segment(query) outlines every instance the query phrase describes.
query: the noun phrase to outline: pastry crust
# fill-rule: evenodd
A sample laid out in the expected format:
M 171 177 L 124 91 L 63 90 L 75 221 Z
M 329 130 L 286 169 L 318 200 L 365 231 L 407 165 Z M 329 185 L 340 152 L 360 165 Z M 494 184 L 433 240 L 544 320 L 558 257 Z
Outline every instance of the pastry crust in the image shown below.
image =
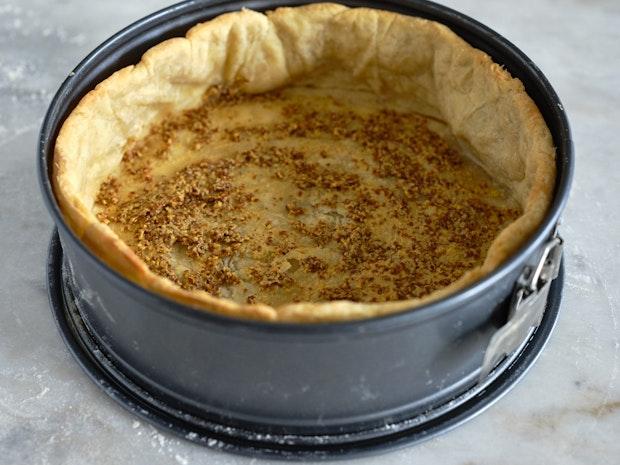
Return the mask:
M 401 311 L 443 297 L 483 277 L 509 257 L 540 224 L 551 201 L 555 179 L 555 153 L 550 133 L 537 107 L 525 92 L 523 85 L 481 51 L 473 48 L 446 27 L 436 22 L 367 8 L 351 9 L 337 4 L 316 4 L 294 8 L 280 8 L 266 15 L 248 10 L 226 14 L 192 28 L 185 37 L 167 40 L 147 51 L 139 63 L 116 72 L 86 95 L 66 120 L 56 142 L 53 175 L 54 191 L 67 221 L 81 240 L 112 267 L 144 287 L 189 305 L 237 317 L 287 322 L 323 322 L 368 318 Z M 205 91 L 212 87 L 239 85 L 244 93 L 262 93 L 292 84 L 299 85 L 310 82 L 316 87 L 341 88 L 369 92 L 402 104 L 405 108 L 445 122 L 450 140 L 465 154 L 478 163 L 494 180 L 508 189 L 524 213 L 501 232 L 492 243 L 482 265 L 472 269 L 450 285 L 421 298 L 380 303 L 341 301 L 292 303 L 274 307 L 262 304 L 245 304 L 213 296 L 204 291 L 186 291 L 168 279 L 155 275 L 128 245 L 94 215 L 94 203 L 101 184 L 120 163 L 128 140 L 143 138 L 164 116 L 198 106 Z

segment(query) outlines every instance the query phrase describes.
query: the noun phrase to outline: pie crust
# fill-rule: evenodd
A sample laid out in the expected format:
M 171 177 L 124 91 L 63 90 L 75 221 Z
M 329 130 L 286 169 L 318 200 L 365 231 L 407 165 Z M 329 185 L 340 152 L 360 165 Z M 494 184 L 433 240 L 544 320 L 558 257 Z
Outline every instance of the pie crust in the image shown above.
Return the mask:
M 283 8 L 264 14 L 247 10 L 226 14 L 192 28 L 184 38 L 172 38 L 148 50 L 138 64 L 119 70 L 86 95 L 66 120 L 56 142 L 53 177 L 55 193 L 65 217 L 77 236 L 111 267 L 145 288 L 198 308 L 237 317 L 286 322 L 323 322 L 368 318 L 402 311 L 447 295 L 483 277 L 509 257 L 540 224 L 551 201 L 555 179 L 555 153 L 548 127 L 520 81 L 440 23 L 384 11 L 331 4 L 316 4 L 294 8 Z M 219 233 L 211 226 L 220 224 L 227 237 L 208 249 L 192 239 L 194 228 L 171 237 L 166 253 L 183 246 L 183 258 L 193 246 L 203 271 L 206 258 L 221 266 L 220 255 L 229 256 L 249 242 L 257 258 L 240 264 L 235 276 L 193 273 L 194 263 L 159 263 L 137 245 L 136 227 L 149 234 L 160 226 L 153 219 L 157 205 L 146 201 L 178 188 L 181 182 L 194 197 L 205 200 L 185 209 L 180 224 L 196 225 L 195 205 L 209 209 L 209 222 L 200 222 L 201 234 Z M 455 252 L 444 241 L 434 253 L 438 263 L 445 259 L 454 272 L 442 281 L 433 263 L 421 261 L 425 250 L 414 250 L 413 244 L 438 234 L 443 227 L 459 234 Z M 332 241 L 318 227 L 321 218 L 345 217 L 325 224 L 345 224 Z M 420 160 L 398 158 L 398 144 L 419 146 Z M 422 233 L 420 204 L 440 219 Z M 428 287 L 413 286 L 405 277 L 416 272 L 425 274 Z M 280 283 L 292 267 L 300 270 L 285 293 Z M 400 194 L 412 201 L 413 211 L 394 210 Z M 479 216 L 454 216 L 460 205 L 473 205 Z M 425 170 L 434 178 L 413 190 L 411 182 Z M 157 143 L 164 143 L 165 160 L 157 162 Z M 225 196 L 213 196 L 213 183 L 220 183 Z M 450 257 L 470 256 L 457 267 Z M 286 228 L 276 219 L 287 214 Z M 202 123 L 214 118 L 216 129 Z M 435 188 L 444 184 L 458 187 L 445 190 Z M 143 152 L 148 152 L 149 164 L 142 163 Z M 313 239 L 305 244 L 301 231 Z M 159 181 L 175 178 L 167 187 Z M 477 172 L 492 180 L 491 187 Z M 237 226 L 246 231 L 236 237 Z M 434 197 L 445 199 L 433 206 Z

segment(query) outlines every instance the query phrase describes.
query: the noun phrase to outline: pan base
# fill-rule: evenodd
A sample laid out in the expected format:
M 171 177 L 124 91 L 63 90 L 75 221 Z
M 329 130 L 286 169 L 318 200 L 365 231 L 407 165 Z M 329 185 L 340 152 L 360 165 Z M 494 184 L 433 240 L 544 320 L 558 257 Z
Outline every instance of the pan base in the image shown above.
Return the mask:
M 268 435 L 205 420 L 171 407 L 164 398 L 157 398 L 137 385 L 116 366 L 87 328 L 76 306 L 72 303 L 73 292 L 67 284 L 68 267 L 63 265 L 64 259 L 58 233 L 54 230 L 49 247 L 47 269 L 48 290 L 51 308 L 58 328 L 65 343 L 76 360 L 93 381 L 108 395 L 132 413 L 159 428 L 201 445 L 243 455 L 294 460 L 319 460 L 369 455 L 399 448 L 426 440 L 454 428 L 483 411 L 511 389 L 534 363 L 548 340 L 553 329 L 559 312 L 564 274 L 563 263 L 558 276 L 551 286 L 545 312 L 540 325 L 518 351 L 500 363 L 485 381 L 473 387 L 446 403 L 433 406 L 423 414 L 394 423 L 372 432 L 358 432 L 350 434 L 301 436 L 297 435 Z

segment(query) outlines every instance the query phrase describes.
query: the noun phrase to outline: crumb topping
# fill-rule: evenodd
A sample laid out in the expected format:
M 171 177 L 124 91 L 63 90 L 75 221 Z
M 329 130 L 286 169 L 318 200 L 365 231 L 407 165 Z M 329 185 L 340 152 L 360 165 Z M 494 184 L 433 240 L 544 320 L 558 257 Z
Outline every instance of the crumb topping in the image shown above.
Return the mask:
M 465 159 L 430 128 L 428 119 L 415 113 L 386 109 L 379 103 L 344 101 L 336 96 L 307 95 L 300 89 L 254 95 L 216 88 L 206 93 L 199 107 L 171 116 L 153 127 L 147 137 L 128 142 L 119 170 L 102 184 L 96 199 L 98 219 L 111 227 L 153 271 L 189 290 L 199 289 L 240 302 L 278 304 L 303 301 L 350 300 L 364 302 L 383 302 L 424 296 L 453 282 L 469 269 L 481 264 L 494 237 L 521 213 L 517 205 L 476 166 Z

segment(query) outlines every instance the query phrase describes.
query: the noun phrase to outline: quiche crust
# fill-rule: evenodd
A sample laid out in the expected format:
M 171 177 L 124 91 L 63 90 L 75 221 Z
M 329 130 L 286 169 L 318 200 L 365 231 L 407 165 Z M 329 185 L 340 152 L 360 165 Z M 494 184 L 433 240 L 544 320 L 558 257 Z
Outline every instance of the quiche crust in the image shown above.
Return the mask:
M 64 123 L 56 143 L 53 171 L 54 192 L 69 224 L 80 239 L 113 268 L 143 287 L 194 307 L 237 317 L 286 322 L 317 322 L 350 320 L 374 317 L 401 311 L 441 298 L 482 278 L 509 257 L 540 224 L 551 201 L 555 179 L 555 152 L 548 127 L 521 83 L 483 52 L 473 48 L 446 27 L 433 21 L 365 8 L 351 9 L 337 4 L 316 4 L 293 8 L 281 8 L 266 14 L 245 10 L 227 14 L 193 27 L 184 38 L 169 39 L 150 49 L 138 64 L 119 70 L 86 95 Z M 204 290 L 186 288 L 154 271 L 99 215 L 98 195 L 110 176 L 119 169 L 131 141 L 140 141 L 169 117 L 200 107 L 210 89 L 236 89 L 243 94 L 266 94 L 294 88 L 311 89 L 315 92 L 364 95 L 386 102 L 386 106 L 438 122 L 437 129 L 453 148 L 478 165 L 519 207 L 520 215 L 508 224 L 493 239 L 480 264 L 465 271 L 458 279 L 423 296 L 379 302 L 363 302 L 345 299 L 267 304 L 217 296 Z

